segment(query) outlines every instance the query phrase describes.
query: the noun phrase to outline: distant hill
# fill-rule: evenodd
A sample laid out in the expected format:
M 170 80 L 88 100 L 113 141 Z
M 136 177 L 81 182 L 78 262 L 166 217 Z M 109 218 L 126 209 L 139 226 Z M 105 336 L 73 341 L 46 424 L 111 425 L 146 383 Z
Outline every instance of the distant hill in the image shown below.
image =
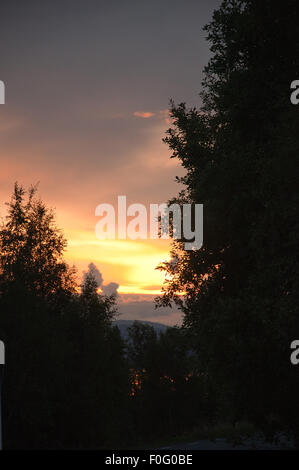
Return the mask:
M 140 323 L 145 324 L 151 326 L 155 329 L 156 333 L 159 334 L 166 331 L 170 327 L 166 325 L 160 323 L 140 320 L 115 320 L 113 323 L 118 326 L 119 329 L 122 337 L 126 340 L 128 337 L 128 328 L 135 322 L 133 321 L 137 321 Z

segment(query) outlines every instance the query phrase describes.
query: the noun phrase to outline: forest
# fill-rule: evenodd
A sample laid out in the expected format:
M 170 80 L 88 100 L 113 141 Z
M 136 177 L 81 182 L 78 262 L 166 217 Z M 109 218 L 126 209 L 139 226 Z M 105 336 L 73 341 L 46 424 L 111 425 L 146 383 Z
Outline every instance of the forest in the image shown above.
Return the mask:
M 150 326 L 137 322 L 130 328 L 128 341 L 124 341 L 113 321 L 117 313 L 116 297 L 99 295 L 95 278 L 87 276 L 82 285 L 78 285 L 76 270 L 63 260 L 67 242 L 62 232 L 56 225 L 54 212 L 40 199 L 34 186 L 27 190 L 17 182 L 0 229 L 0 337 L 6 345 L 6 365 L 3 380 L 3 446 L 8 449 L 83 449 L 142 448 L 221 423 L 227 423 L 236 428 L 241 421 L 249 423 L 271 440 L 277 432 L 286 432 L 299 442 L 299 368 L 290 361 L 290 344 L 299 338 L 298 163 L 299 150 L 298 107 L 290 102 L 290 84 L 299 77 L 298 5 L 296 0 L 277 2 L 270 0 L 224 0 L 205 29 L 212 56 L 204 71 L 201 96 L 203 106 L 199 109 L 171 101 L 170 110 L 172 122 L 164 141 L 186 173 L 179 181 L 184 189 L 167 204 L 204 204 L 203 247 L 198 250 L 184 250 L 184 240 L 173 240 L 170 262 L 163 263 L 158 267 L 168 275 L 161 295 L 156 301 L 159 306 L 177 305 L 182 311 L 183 325 L 158 334 Z

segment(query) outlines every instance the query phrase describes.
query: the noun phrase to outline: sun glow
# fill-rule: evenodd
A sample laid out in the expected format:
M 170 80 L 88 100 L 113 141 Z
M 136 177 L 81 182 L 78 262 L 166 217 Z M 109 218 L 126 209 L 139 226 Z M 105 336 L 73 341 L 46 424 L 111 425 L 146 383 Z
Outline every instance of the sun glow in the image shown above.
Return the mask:
M 169 260 L 169 240 L 98 240 L 93 232 L 85 232 L 71 231 L 66 234 L 68 241 L 68 248 L 66 254 L 66 258 L 69 263 L 74 263 L 77 267 L 80 275 L 82 270 L 86 270 L 89 263 L 93 262 L 98 266 L 104 277 L 106 282 L 117 282 L 120 286 L 118 290 L 119 294 L 138 294 L 159 295 L 161 292 L 161 287 L 164 281 L 164 274 L 155 268 L 162 262 Z

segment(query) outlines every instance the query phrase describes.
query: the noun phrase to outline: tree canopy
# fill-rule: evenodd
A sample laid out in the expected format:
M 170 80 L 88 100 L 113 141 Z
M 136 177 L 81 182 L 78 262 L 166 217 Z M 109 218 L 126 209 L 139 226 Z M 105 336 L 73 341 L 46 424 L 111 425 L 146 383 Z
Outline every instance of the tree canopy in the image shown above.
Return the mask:
M 293 391 L 298 388 L 298 374 L 289 363 L 290 342 L 299 334 L 298 298 L 299 286 L 298 244 L 298 160 L 299 156 L 298 109 L 290 103 L 290 84 L 296 78 L 299 69 L 298 38 L 298 4 L 292 0 L 280 2 L 249 0 L 224 0 L 211 21 L 205 28 L 213 56 L 204 70 L 204 74 L 201 109 L 190 108 L 184 103 L 171 105 L 173 125 L 168 131 L 165 141 L 186 170 L 186 175 L 179 180 L 185 187 L 176 198 L 176 202 L 204 203 L 204 243 L 201 250 L 185 252 L 182 243 L 174 242 L 171 262 L 162 264 L 159 268 L 168 272 L 170 280 L 164 287 L 164 296 L 157 301 L 164 306 L 174 301 L 184 310 L 184 326 L 192 331 L 201 366 L 218 399 L 217 407 L 225 414 L 225 410 L 235 419 L 246 418 L 253 419 L 266 429 L 274 423 L 289 426 L 298 434 L 299 408 Z

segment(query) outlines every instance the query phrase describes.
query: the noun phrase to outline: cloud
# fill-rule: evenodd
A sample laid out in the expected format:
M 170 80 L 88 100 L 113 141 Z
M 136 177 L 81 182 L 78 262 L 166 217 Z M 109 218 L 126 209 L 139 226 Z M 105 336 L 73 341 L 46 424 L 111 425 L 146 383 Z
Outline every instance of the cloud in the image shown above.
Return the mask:
M 164 109 L 164 110 L 159 111 L 159 117 L 162 118 L 167 125 L 171 124 L 171 118 L 170 113 L 168 109 Z
M 149 118 L 154 116 L 156 114 L 151 112 L 136 111 L 132 114 L 134 114 L 134 116 L 142 118 Z
M 117 295 L 117 290 L 119 286 L 120 285 L 114 282 L 111 282 L 106 285 L 104 285 L 103 281 L 104 283 L 103 277 L 101 273 L 97 267 L 92 261 L 88 266 L 88 271 L 83 272 L 83 275 L 82 284 L 84 284 L 86 279 L 87 275 L 92 275 L 96 281 L 97 283 L 97 287 L 101 289 L 102 293 L 106 296 Z
M 139 111 L 135 111 L 133 114 L 134 116 L 139 117 L 145 119 L 153 117 L 158 118 L 156 119 L 161 120 L 168 125 L 171 124 L 171 117 L 168 109 L 164 109 L 159 111 L 154 113 L 154 112 Z
M 93 275 L 97 282 L 98 287 L 101 289 L 103 295 L 107 296 L 116 295 L 118 299 L 118 306 L 121 319 L 128 320 L 143 320 L 162 323 L 170 326 L 182 323 L 182 313 L 176 308 L 172 308 L 168 307 L 164 308 L 155 308 L 154 297 L 153 295 L 143 295 L 133 294 L 129 295 L 125 294 L 118 294 L 119 283 L 111 282 L 105 285 L 102 274 L 95 264 L 92 261 L 88 266 L 88 270 L 83 273 L 83 284 L 88 273 L 89 274 Z
M 82 283 L 84 284 L 88 275 L 89 275 L 93 276 L 97 283 L 98 288 L 99 287 L 102 287 L 103 282 L 103 278 L 102 275 L 94 263 L 91 262 L 88 266 L 88 271 L 83 273 L 83 278 Z
M 104 295 L 109 296 L 113 295 L 117 295 L 117 290 L 119 286 L 119 284 L 114 282 L 112 282 L 106 285 L 102 285 L 102 291 Z
M 143 320 L 162 323 L 168 325 L 181 324 L 182 320 L 182 313 L 178 309 L 174 309 L 167 307 L 159 308 L 155 309 L 155 305 L 153 301 L 132 301 L 119 304 L 119 313 L 121 314 L 120 319 L 129 320 Z

